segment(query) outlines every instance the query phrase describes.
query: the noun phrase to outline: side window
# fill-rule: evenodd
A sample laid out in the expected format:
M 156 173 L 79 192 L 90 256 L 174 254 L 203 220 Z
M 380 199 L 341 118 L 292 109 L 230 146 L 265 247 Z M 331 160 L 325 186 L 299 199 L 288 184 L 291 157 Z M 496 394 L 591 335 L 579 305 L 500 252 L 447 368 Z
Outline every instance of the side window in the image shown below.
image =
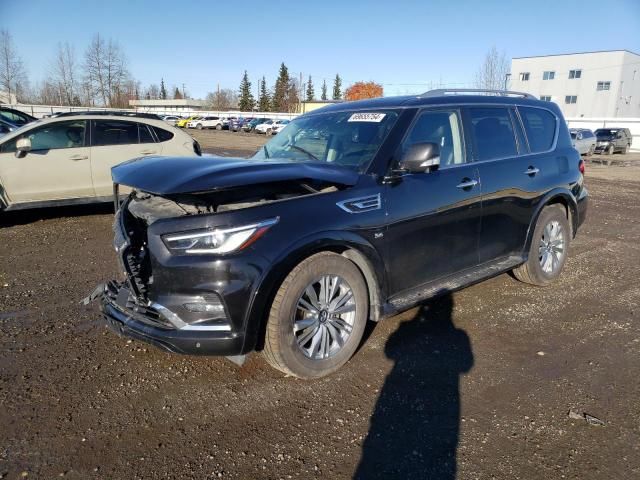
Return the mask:
M 154 143 L 155 141 L 152 136 L 147 125 L 143 124 L 138 124 L 139 134 L 139 143 Z
M 532 154 L 549 150 L 552 146 L 554 141 L 556 130 L 556 118 L 552 113 L 545 109 L 526 107 L 518 107 L 521 116 Z
M 138 123 L 115 120 L 95 120 L 94 134 L 92 141 L 93 146 L 123 145 L 130 144 L 138 144 Z
M 153 126 L 155 127 L 152 127 L 159 141 L 160 142 L 164 142 L 172 139 L 174 135 L 173 133 L 158 127 Z
M 517 155 L 516 143 L 512 124 L 508 109 L 499 107 L 469 108 L 477 150 L 477 157 L 479 161 L 496 159 L 510 157 Z
M 465 159 L 460 126 L 461 125 L 459 113 L 455 111 L 426 111 L 420 114 L 402 145 L 402 152 L 403 154 L 413 145 L 417 143 L 435 143 L 439 145 L 440 149 L 440 165 L 443 167 L 465 163 Z
M 31 142 L 31 151 L 42 151 L 69 148 L 83 147 L 85 144 L 85 138 L 86 122 L 82 120 L 68 121 L 52 123 L 30 130 L 6 143 L 0 148 L 1 152 L 15 152 L 17 140 L 21 138 L 29 138 Z

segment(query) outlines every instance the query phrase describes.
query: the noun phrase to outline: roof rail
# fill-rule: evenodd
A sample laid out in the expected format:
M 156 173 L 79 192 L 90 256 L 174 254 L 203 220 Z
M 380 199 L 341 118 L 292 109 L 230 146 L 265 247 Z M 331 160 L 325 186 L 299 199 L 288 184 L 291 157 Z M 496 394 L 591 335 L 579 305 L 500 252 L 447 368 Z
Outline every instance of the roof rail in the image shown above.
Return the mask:
M 151 119 L 162 120 L 157 114 L 150 113 L 136 112 L 114 111 L 95 111 L 88 110 L 84 111 L 75 111 L 55 113 L 51 117 L 65 117 L 81 115 L 104 115 L 115 116 L 134 117 Z
M 516 96 L 525 98 L 536 99 L 536 97 L 528 93 L 506 90 L 480 89 L 454 88 L 450 89 L 439 89 L 431 90 L 422 94 L 418 95 L 418 98 L 427 98 L 436 97 L 453 94 L 472 94 L 476 93 L 480 94 L 500 96 Z

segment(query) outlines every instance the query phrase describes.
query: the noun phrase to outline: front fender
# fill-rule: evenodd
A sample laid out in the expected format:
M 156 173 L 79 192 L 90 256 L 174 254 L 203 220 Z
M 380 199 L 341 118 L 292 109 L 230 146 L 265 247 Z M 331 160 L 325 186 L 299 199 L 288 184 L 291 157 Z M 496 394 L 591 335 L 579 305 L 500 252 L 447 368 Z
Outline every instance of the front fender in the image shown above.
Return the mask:
M 252 298 L 245 321 L 245 342 L 243 346 L 243 353 L 247 353 L 261 347 L 260 342 L 263 337 L 271 302 L 281 284 L 290 271 L 305 258 L 322 251 L 330 251 L 341 252 L 345 250 L 355 250 L 365 258 L 371 269 L 378 287 L 377 298 L 386 298 L 386 280 L 383 260 L 375 247 L 364 237 L 354 232 L 346 231 L 329 231 L 316 233 L 298 240 L 282 250 L 272 263 L 269 269 L 259 281 L 259 285 Z

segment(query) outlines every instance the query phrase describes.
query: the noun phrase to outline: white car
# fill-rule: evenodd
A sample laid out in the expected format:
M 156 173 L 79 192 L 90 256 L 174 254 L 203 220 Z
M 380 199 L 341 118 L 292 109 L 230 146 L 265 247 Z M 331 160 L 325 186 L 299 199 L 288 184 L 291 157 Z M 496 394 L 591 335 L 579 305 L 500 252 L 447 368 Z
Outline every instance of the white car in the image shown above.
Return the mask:
M 265 122 L 256 126 L 254 130 L 258 133 L 262 133 L 268 135 L 272 135 L 278 128 L 282 126 L 281 130 L 290 120 L 269 120 Z
M 119 115 L 115 112 L 72 112 L 30 123 L 0 138 L 0 209 L 10 210 L 72 204 L 111 201 L 113 193 L 111 168 L 122 162 L 144 156 L 201 156 L 200 145 L 188 134 L 150 115 Z
M 213 129 L 222 130 L 223 126 L 223 118 L 216 116 L 204 116 L 191 121 L 187 123 L 187 128 L 193 128 L 201 130 L 205 128 L 208 129 Z
M 570 129 L 570 133 L 572 141 L 572 144 L 577 151 L 582 155 L 592 155 L 595 149 L 597 140 L 595 135 L 592 130 L 586 129 Z
M 271 131 L 272 135 L 275 135 L 281 132 L 290 122 L 290 120 L 281 120 L 277 122 L 275 128 Z

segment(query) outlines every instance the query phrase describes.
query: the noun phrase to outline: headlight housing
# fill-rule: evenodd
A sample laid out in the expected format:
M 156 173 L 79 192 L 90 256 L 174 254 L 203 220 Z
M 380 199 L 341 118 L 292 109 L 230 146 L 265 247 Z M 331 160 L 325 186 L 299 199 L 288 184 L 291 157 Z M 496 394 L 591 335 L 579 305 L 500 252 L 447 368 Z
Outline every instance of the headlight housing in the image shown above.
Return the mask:
M 234 252 L 245 248 L 254 242 L 264 234 L 268 229 L 279 221 L 278 217 L 245 226 L 221 229 L 217 228 L 212 230 L 200 230 L 189 232 L 174 234 L 162 235 L 163 242 L 172 253 L 187 254 L 225 254 Z

